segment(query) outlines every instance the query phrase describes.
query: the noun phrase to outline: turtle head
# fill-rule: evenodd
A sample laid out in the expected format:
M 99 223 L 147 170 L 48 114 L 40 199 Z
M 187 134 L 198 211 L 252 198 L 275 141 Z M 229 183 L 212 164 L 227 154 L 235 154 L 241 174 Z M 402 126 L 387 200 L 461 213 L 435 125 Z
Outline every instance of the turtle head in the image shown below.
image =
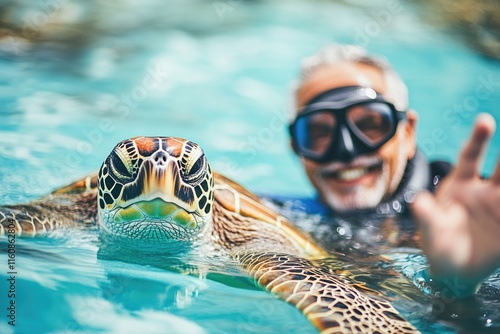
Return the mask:
M 101 229 L 108 235 L 134 240 L 141 240 L 158 244 L 173 242 L 192 242 L 205 232 L 207 223 L 211 218 L 213 198 L 213 176 L 207 160 L 201 147 L 191 141 L 172 137 L 137 137 L 119 142 L 103 163 L 98 175 L 98 218 Z

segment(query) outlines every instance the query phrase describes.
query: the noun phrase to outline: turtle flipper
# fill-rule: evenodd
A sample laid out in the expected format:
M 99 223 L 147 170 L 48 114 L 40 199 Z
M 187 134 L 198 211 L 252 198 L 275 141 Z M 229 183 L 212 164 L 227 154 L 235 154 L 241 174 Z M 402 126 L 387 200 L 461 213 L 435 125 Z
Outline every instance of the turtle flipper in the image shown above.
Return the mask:
M 366 294 L 325 268 L 316 266 L 308 260 L 290 255 L 273 253 L 247 253 L 236 256 L 239 261 L 257 283 L 284 300 L 294 305 L 305 314 L 310 321 L 323 333 L 419 333 L 417 329 L 404 319 L 392 305 L 385 301 Z
M 27 236 L 34 236 L 38 234 L 45 234 L 57 228 L 59 224 L 57 219 L 51 219 L 42 214 L 37 206 L 27 205 L 22 206 L 17 206 L 4 207 L 0 208 L 0 235 L 11 234 Z
M 18 205 L 0 206 L 0 235 L 10 234 L 14 234 L 18 236 L 33 236 L 46 234 L 53 230 L 63 227 L 72 227 L 84 224 L 95 224 L 97 212 L 96 197 L 96 191 L 77 194 L 73 194 L 51 195 L 24 205 Z

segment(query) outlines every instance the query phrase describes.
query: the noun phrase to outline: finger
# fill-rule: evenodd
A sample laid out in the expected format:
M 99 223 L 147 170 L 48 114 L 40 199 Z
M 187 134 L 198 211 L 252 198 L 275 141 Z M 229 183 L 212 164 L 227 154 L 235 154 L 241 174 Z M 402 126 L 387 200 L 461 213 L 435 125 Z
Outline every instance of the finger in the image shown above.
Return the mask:
M 456 169 L 457 177 L 461 179 L 466 179 L 474 177 L 478 172 L 479 161 L 486 147 L 486 143 L 495 131 L 495 122 L 492 116 L 488 114 L 480 114 L 477 118 L 471 137 L 462 150 L 459 159 Z
M 415 200 L 411 206 L 412 211 L 415 217 L 420 224 L 421 227 L 427 227 L 434 219 L 436 215 L 438 209 L 439 209 L 435 198 L 430 192 L 426 191 L 418 194 Z
M 433 244 L 432 240 L 435 235 L 434 231 L 436 227 L 435 221 L 438 210 L 437 204 L 435 198 L 428 192 L 426 191 L 418 194 L 415 200 L 411 205 L 412 212 L 418 224 L 419 240 L 419 245 L 425 254 L 432 254 Z
M 499 185 L 500 185 L 500 159 L 499 157 L 495 171 L 491 178 L 491 180 L 494 184 Z

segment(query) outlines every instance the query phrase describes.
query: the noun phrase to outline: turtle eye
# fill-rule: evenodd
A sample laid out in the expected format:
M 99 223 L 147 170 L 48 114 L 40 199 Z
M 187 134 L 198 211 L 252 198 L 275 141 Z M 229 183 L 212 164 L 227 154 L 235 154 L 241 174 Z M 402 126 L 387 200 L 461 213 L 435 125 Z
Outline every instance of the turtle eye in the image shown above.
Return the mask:
M 185 168 L 185 177 L 187 181 L 194 182 L 199 180 L 204 174 L 206 163 L 206 159 L 204 154 L 203 154 L 193 163 L 188 162 Z
M 110 168 L 113 172 L 119 179 L 124 180 L 130 179 L 133 175 L 132 174 L 132 166 L 130 166 L 130 164 L 124 162 L 120 155 L 119 156 L 119 152 L 114 151 L 110 156 Z

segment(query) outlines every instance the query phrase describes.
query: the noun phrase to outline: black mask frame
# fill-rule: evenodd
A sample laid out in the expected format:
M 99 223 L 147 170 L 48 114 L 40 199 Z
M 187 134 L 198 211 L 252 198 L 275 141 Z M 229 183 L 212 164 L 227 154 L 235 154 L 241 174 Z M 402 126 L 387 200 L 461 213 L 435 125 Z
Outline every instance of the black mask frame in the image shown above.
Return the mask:
M 319 163 L 323 163 L 336 160 L 347 162 L 360 155 L 374 152 L 392 138 L 396 132 L 399 121 L 406 118 L 406 112 L 397 110 L 393 104 L 389 102 L 381 95 L 371 88 L 359 86 L 347 86 L 333 89 L 322 93 L 311 99 L 298 113 L 297 118 L 288 126 L 292 141 L 292 145 L 296 153 L 305 158 Z M 382 139 L 374 143 L 367 140 L 358 128 L 349 122 L 346 118 L 346 114 L 349 109 L 358 106 L 373 103 L 383 104 L 382 105 L 387 108 L 392 122 L 389 131 L 384 135 Z M 297 125 L 300 121 L 318 113 L 332 113 L 337 121 L 338 125 L 335 129 L 328 145 L 328 148 L 321 153 L 317 153 L 308 149 L 300 144 L 300 126 Z

